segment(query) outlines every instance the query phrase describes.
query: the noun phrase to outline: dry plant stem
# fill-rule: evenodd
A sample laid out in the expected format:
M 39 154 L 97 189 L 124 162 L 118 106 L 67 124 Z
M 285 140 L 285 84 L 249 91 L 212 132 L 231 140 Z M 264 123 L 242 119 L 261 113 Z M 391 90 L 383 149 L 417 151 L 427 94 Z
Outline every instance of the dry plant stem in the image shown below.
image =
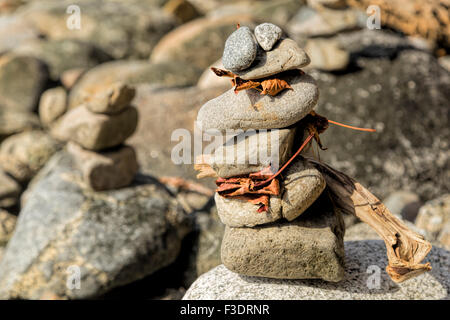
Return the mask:
M 323 174 L 327 184 L 331 192 L 335 205 L 347 213 L 355 215 L 364 222 L 371 226 L 382 238 L 386 245 L 389 264 L 385 269 L 393 281 L 399 283 L 430 270 L 431 268 L 430 263 L 420 264 L 431 249 L 431 244 L 425 240 L 422 236 L 410 230 L 383 205 L 380 200 L 359 183 L 343 173 L 313 159 L 307 158 L 308 161 L 317 167 Z
M 159 180 L 161 183 L 178 188 L 182 189 L 183 190 L 195 192 L 209 197 L 214 195 L 214 191 L 200 184 L 190 181 L 184 179 L 180 177 L 160 177 Z

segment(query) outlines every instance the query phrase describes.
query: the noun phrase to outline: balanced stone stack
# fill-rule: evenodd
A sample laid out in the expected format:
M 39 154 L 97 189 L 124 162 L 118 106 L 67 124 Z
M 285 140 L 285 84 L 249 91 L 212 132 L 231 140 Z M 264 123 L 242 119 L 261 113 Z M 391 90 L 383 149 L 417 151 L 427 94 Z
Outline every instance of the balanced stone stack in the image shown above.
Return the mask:
M 138 165 L 135 150 L 130 146 L 124 145 L 125 140 L 133 134 L 137 127 L 138 115 L 136 108 L 130 105 L 135 93 L 135 89 L 121 82 L 105 87 L 96 88 L 94 92 L 86 93 L 86 98 L 83 104 L 68 111 L 51 125 L 51 133 L 55 138 L 68 142 L 67 149 L 74 157 L 79 168 L 82 173 L 84 182 L 96 191 L 115 189 L 127 186 L 131 183 L 138 170 Z
M 244 130 L 216 149 L 206 161 L 217 176 L 226 180 L 233 177 L 246 177 L 271 165 L 278 159 L 279 168 L 288 161 L 309 134 L 300 121 L 311 112 L 317 103 L 319 92 L 314 79 L 299 69 L 309 64 L 310 58 L 293 40 L 283 37 L 282 31 L 278 26 L 268 23 L 263 23 L 255 28 L 254 34 L 248 27 L 240 26 L 226 41 L 222 61 L 224 67 L 241 79 L 259 82 L 265 79 L 282 79 L 291 86 L 274 96 L 262 95 L 256 88 L 235 92 L 231 89 L 203 105 L 198 114 L 197 122 L 205 132 L 219 131 L 224 134 L 231 130 Z M 343 244 L 344 226 L 341 214 L 334 209 L 327 193 L 325 179 L 304 157 L 298 156 L 279 176 L 280 191 L 278 195 L 270 195 L 268 209 L 261 211 L 261 207 L 240 197 L 224 197 L 216 192 L 215 199 L 220 219 L 226 226 L 221 251 L 222 262 L 230 270 L 244 275 L 286 279 L 323 279 L 329 281 L 341 281 L 344 274 L 344 248 Z M 255 157 L 256 154 L 277 154 L 279 159 Z M 271 139 L 273 131 L 278 133 L 278 144 Z M 233 155 L 232 159 L 225 157 L 227 161 L 223 161 L 225 155 Z M 249 133 L 248 129 L 254 129 L 254 133 Z

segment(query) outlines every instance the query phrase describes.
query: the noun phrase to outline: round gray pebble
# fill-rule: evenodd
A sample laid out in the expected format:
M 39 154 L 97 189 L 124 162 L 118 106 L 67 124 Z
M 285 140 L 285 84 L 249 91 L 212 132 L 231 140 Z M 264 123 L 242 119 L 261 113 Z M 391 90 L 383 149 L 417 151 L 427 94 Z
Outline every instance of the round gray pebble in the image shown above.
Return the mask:
M 238 71 L 243 70 L 249 67 L 255 59 L 257 51 L 257 43 L 251 31 L 248 27 L 242 26 L 235 31 L 230 35 L 226 41 L 222 59 L 222 63 L 227 70 L 234 71 Z
M 258 25 L 255 29 L 255 35 L 256 39 L 261 47 L 266 51 L 270 51 L 276 42 L 281 38 L 282 34 L 282 29 L 276 25 L 275 25 L 271 23 L 265 23 Z

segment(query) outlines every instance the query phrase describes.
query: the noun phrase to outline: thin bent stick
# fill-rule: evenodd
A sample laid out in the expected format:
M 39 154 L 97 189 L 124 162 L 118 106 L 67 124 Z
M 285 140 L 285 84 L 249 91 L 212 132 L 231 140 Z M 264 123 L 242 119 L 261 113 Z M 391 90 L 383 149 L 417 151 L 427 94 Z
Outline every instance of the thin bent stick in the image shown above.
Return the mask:
M 314 136 L 314 134 L 310 134 L 297 151 L 276 173 L 269 178 L 259 183 L 255 184 L 255 187 L 258 187 L 270 182 L 271 181 L 275 178 L 292 162 L 304 148 Z
M 426 256 L 431 249 L 431 244 L 425 240 L 422 236 L 410 230 L 402 221 L 397 218 L 385 207 L 381 201 L 359 183 L 343 173 L 336 170 L 327 165 L 310 158 L 305 158 L 322 172 L 328 186 L 333 196 L 335 204 L 341 209 L 346 212 L 354 215 L 372 227 L 383 239 L 386 245 L 389 264 L 385 269 L 393 281 L 397 282 L 401 282 L 430 270 L 431 267 L 429 263 L 422 264 L 420 263 Z

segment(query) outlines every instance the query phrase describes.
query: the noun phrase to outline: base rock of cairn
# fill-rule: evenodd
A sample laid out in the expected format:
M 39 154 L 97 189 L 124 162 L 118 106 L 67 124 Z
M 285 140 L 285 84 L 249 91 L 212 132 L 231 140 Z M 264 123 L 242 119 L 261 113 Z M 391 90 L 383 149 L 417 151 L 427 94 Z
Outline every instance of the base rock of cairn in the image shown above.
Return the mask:
M 279 176 L 280 191 L 278 195 L 270 195 L 268 209 L 261 212 L 261 206 L 238 197 L 226 197 L 216 192 L 215 199 L 220 219 L 226 226 L 221 251 L 222 262 L 230 270 L 242 275 L 284 279 L 321 279 L 334 282 L 342 280 L 344 273 L 344 249 L 343 245 L 344 227 L 341 215 L 333 206 L 327 193 L 323 193 L 326 183 L 321 173 L 313 167 L 300 154 Z M 264 95 L 254 88 L 235 92 L 233 88 L 203 105 L 198 114 L 197 120 L 202 130 L 226 133 L 228 129 L 256 130 L 250 134 L 244 132 L 230 139 L 210 155 L 203 156 L 203 163 L 208 164 L 218 177 L 225 179 L 245 176 L 270 166 L 270 160 L 252 157 L 260 151 L 269 155 L 273 148 L 269 138 L 271 130 L 261 129 L 278 129 L 278 158 L 280 167 L 294 154 L 306 137 L 306 128 L 298 123 L 314 109 L 319 95 L 318 88 L 313 78 L 299 69 L 309 64 L 310 60 L 306 53 L 292 39 L 280 38 L 277 27 L 266 24 L 257 29 L 258 36 L 249 36 L 249 29 L 238 28 L 225 43 L 224 66 L 241 79 L 261 82 L 265 79 L 283 79 L 291 86 L 275 95 Z M 247 61 L 251 54 L 255 44 L 258 52 L 250 65 Z M 256 39 L 263 39 L 267 52 L 258 44 Z M 228 152 L 233 155 L 224 162 L 222 157 Z M 307 152 L 306 147 L 301 154 Z M 265 45 L 272 42 L 272 46 Z
M 70 110 L 51 125 L 51 133 L 55 138 L 68 142 L 67 149 L 74 158 L 77 165 L 82 173 L 84 182 L 94 190 L 99 191 L 121 188 L 130 185 L 138 170 L 138 165 L 135 150 L 130 146 L 124 145 L 125 140 L 135 132 L 138 120 L 138 114 L 136 108 L 130 105 L 135 93 L 135 89 L 125 84 L 119 82 L 106 87 L 99 87 L 93 92 L 86 95 L 84 103 Z

